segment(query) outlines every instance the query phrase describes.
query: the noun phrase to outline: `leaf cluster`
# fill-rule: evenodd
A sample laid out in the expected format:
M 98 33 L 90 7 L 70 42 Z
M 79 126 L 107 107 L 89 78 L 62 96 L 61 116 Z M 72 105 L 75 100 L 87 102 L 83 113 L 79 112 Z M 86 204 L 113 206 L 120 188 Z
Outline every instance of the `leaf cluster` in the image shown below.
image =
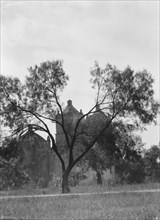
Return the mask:
M 135 123 L 140 124 L 140 122 L 143 124 L 147 124 L 153 121 L 156 117 L 160 104 L 154 100 L 154 96 L 153 83 L 154 81 L 150 73 L 145 70 L 136 73 L 128 66 L 122 71 L 113 66 L 108 63 L 104 69 L 101 68 L 97 62 L 96 62 L 94 67 L 91 71 L 91 83 L 93 88 L 97 90 L 97 101 L 105 113 L 109 115 L 113 115 L 118 113 L 118 117 L 130 117 Z

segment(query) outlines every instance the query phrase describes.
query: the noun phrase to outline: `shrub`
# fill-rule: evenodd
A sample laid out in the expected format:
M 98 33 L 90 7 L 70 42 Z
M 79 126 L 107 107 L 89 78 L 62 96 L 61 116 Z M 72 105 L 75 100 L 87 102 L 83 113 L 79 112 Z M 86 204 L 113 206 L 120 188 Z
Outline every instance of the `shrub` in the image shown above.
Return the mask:
M 119 177 L 121 183 L 125 183 L 129 184 L 136 183 L 143 183 L 145 179 L 145 175 L 143 163 L 142 161 L 125 161 L 125 160 L 118 164 L 118 167 L 116 167 L 116 170 Z
M 1 157 L 0 160 L 0 190 L 11 189 L 20 188 L 21 186 L 29 181 L 29 177 L 21 165 L 22 164 L 18 161 L 21 159 L 17 158 L 12 158 L 8 161 Z
M 48 184 L 49 189 L 50 188 L 61 187 L 62 181 L 60 177 L 58 176 L 53 172 L 51 175 L 51 178 Z
M 81 180 L 83 180 L 87 178 L 86 175 L 81 172 L 72 171 L 70 174 L 69 178 L 69 182 L 70 186 L 73 186 L 71 187 L 78 185 Z

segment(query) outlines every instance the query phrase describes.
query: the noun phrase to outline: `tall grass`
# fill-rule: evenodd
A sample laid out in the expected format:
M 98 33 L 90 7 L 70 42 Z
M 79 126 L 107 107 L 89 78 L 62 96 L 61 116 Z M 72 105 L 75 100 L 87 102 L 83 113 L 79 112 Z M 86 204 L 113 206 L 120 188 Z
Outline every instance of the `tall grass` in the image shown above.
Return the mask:
M 75 193 L 96 192 L 117 191 L 138 190 L 149 189 L 160 189 L 160 183 L 135 184 L 129 185 L 115 185 L 105 184 L 101 186 L 97 186 L 97 184 L 93 183 L 94 184 L 90 184 L 78 185 L 76 186 L 71 188 L 71 193 Z M 42 189 L 31 188 L 29 187 L 30 188 L 16 190 L 0 191 L 0 196 L 15 195 L 27 195 L 48 194 L 54 194 L 61 193 L 61 188 L 55 187 L 48 188 Z
M 99 220 L 103 219 L 126 220 L 134 219 L 139 220 L 160 220 L 160 192 L 136 193 L 128 193 L 124 192 L 120 194 L 79 195 L 74 195 L 58 197 L 31 198 L 9 199 L 0 200 L 0 204 L 1 210 L 0 215 L 3 220 L 3 216 L 20 219 L 59 219 L 67 220 L 73 219 L 78 220 L 95 219 Z

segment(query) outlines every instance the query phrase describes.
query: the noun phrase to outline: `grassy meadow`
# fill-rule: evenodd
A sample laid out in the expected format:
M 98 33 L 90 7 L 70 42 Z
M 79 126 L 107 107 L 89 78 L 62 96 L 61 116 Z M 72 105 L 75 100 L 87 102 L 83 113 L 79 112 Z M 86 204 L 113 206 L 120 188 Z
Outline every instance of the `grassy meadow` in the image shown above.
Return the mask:
M 93 220 L 98 219 L 128 220 L 132 219 L 147 220 L 160 220 L 160 191 L 155 192 L 131 193 L 125 192 L 128 190 L 153 189 L 160 189 L 160 184 L 148 184 L 146 185 L 142 184 L 140 185 L 120 186 L 114 187 L 113 186 L 114 190 L 120 190 L 123 192 L 121 193 L 108 194 L 78 195 L 73 194 L 76 192 L 102 192 L 107 190 L 107 186 L 98 187 L 96 186 L 86 186 L 76 187 L 72 188 L 73 195 L 63 196 L 50 197 L 26 198 L 16 198 L 0 199 L 0 205 L 1 209 L 0 214 L 1 219 L 51 219 L 55 220 L 62 219 L 67 220 L 73 219 L 78 220 L 82 219 L 84 220 L 88 219 Z M 46 194 L 49 193 L 49 189 L 45 189 L 46 190 L 42 192 Z M 39 190 L 39 194 L 43 193 Z M 111 188 L 107 191 L 113 190 Z

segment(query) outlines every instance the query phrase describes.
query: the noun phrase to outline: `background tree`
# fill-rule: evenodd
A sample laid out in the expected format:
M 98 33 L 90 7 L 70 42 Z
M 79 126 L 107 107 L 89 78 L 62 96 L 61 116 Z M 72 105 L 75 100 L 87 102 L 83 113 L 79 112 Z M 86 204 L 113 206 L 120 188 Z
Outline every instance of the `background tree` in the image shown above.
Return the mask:
M 150 149 L 146 150 L 144 157 L 144 168 L 146 176 L 146 181 L 158 181 L 159 183 L 160 179 L 160 144 L 159 146 L 153 145 Z
M 144 181 L 145 174 L 144 173 L 144 168 L 142 156 L 143 149 L 144 145 L 142 142 L 141 138 L 136 134 L 135 130 L 134 125 L 122 123 L 123 122 L 118 122 L 120 123 L 115 123 L 115 127 L 116 145 L 117 146 L 119 147 L 120 153 L 118 158 L 119 159 L 115 161 L 115 167 L 118 178 L 119 176 L 119 181 L 122 183 L 139 183 Z
M 97 172 L 97 184 L 102 184 L 102 180 L 101 175 L 106 169 L 112 167 L 110 166 L 115 166 L 116 175 L 119 179 L 120 182 L 131 183 L 138 183 L 144 181 L 144 166 L 142 157 L 142 153 L 144 144 L 142 142 L 141 138 L 135 134 L 135 130 L 134 125 L 128 124 L 121 121 L 112 123 L 107 132 L 104 132 L 100 139 L 98 140 L 96 145 L 91 149 L 84 159 L 88 161 L 89 168 L 90 167 Z
M 97 62 L 91 72 L 91 83 L 93 88 L 97 91 L 96 94 L 95 103 L 91 109 L 80 117 L 76 122 L 72 132 L 68 132 L 65 125 L 63 110 L 60 100 L 60 95 L 67 83 L 68 77 L 65 73 L 62 66 L 62 62 L 58 60 L 59 61 L 49 61 L 41 63 L 40 66 L 30 67 L 29 73 L 23 86 L 17 78 L 8 78 L 1 76 L 1 83 L 0 87 L 2 104 L 1 109 L 1 116 L 3 113 L 5 123 L 9 123 L 14 122 L 18 129 L 30 120 L 34 121 L 37 125 L 37 128 L 47 133 L 51 139 L 52 149 L 56 154 L 60 161 L 62 166 L 62 192 L 65 193 L 69 192 L 68 178 L 72 169 L 90 150 L 95 145 L 102 135 L 111 124 L 113 120 L 130 119 L 138 127 L 155 121 L 159 105 L 154 99 L 153 82 L 151 75 L 146 70 L 136 73 L 129 67 L 122 71 L 119 70 L 115 67 L 108 65 L 102 70 Z M 96 132 L 87 139 L 82 138 L 88 130 L 81 129 L 82 126 L 86 117 L 100 111 L 103 112 L 103 117 L 107 118 L 101 126 L 97 126 Z M 64 134 L 66 141 L 66 148 L 68 152 L 68 160 L 66 164 L 56 144 L 55 138 L 48 126 L 47 121 L 54 123 L 58 123 Z M 74 153 L 78 142 L 80 139 L 84 139 L 82 144 L 83 148 L 79 155 Z M 59 110 L 61 120 L 56 120 L 56 115 Z M 8 117 L 7 111 L 12 113 Z
M 116 138 L 113 132 L 113 127 L 111 124 L 108 129 L 106 129 L 104 133 L 100 136 L 98 140 L 92 148 L 86 155 L 84 158 L 84 162 L 86 160 L 88 163 L 88 168 L 92 168 L 96 173 L 97 179 L 97 184 L 100 185 L 102 184 L 102 175 L 104 171 L 114 165 L 114 159 L 119 151 L 115 144 L 115 140 Z M 93 139 L 99 127 L 99 128 L 103 127 L 106 120 L 106 116 L 104 116 L 103 112 L 100 111 L 95 113 L 91 116 L 87 118 L 85 122 L 87 126 L 87 130 L 86 128 L 83 130 L 87 131 L 85 139 L 88 141 L 88 139 Z M 83 141 L 85 140 L 81 140 L 81 142 Z M 82 150 L 82 148 L 79 149 Z M 85 147 L 85 142 L 84 145 Z

